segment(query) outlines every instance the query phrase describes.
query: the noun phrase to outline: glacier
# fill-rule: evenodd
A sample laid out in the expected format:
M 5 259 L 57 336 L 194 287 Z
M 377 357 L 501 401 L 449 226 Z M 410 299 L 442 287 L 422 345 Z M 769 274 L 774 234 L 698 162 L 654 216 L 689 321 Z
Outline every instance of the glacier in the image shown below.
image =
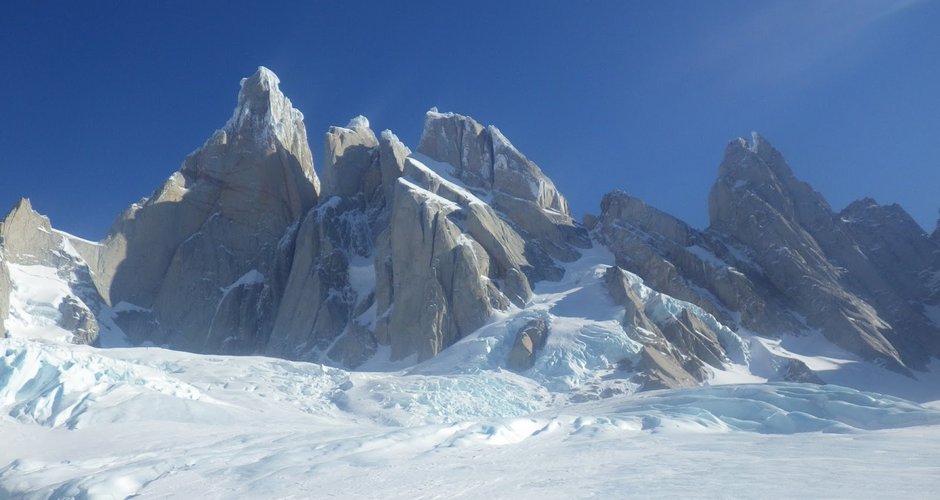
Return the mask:
M 207 356 L 153 348 L 100 349 L 16 338 L 0 340 L 0 498 L 157 498 L 198 495 L 202 498 L 439 498 L 443 494 L 468 498 L 507 497 L 515 498 L 625 496 L 660 497 L 900 496 L 927 497 L 940 485 L 940 456 L 934 445 L 940 437 L 940 407 L 837 386 L 782 383 L 728 385 L 616 395 L 602 400 L 574 403 L 529 378 L 503 370 L 481 370 L 476 373 L 351 372 L 315 364 L 256 357 Z

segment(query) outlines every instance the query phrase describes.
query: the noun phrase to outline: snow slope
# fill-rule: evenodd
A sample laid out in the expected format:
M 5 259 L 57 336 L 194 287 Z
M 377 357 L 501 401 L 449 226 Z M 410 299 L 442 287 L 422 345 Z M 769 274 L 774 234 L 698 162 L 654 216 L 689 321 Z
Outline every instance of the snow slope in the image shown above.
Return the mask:
M 79 265 L 87 266 L 72 248 L 67 239 L 63 239 L 63 249 L 68 249 L 74 262 L 60 268 L 37 264 L 29 265 L 15 264 L 11 262 L 0 262 L 7 267 L 12 285 L 9 301 L 10 309 L 6 327 L 10 335 L 19 338 L 33 338 L 62 343 L 71 343 L 75 335 L 59 325 L 62 316 L 59 307 L 66 297 L 95 312 L 100 330 L 97 341 L 102 347 L 121 347 L 129 345 L 127 338 L 114 321 L 115 311 L 102 301 L 94 302 L 83 296 L 82 290 L 95 289 L 88 276 L 81 276 Z
M 882 495 L 928 497 L 940 484 L 940 454 L 933 445 L 940 436 L 940 411 L 895 398 L 833 386 L 782 384 L 723 386 L 616 396 L 599 401 L 571 405 L 528 378 L 500 370 L 454 375 L 411 375 L 403 373 L 352 373 L 318 365 L 255 357 L 202 356 L 153 348 L 103 350 L 34 340 L 0 340 L 0 497 L 51 498 L 190 498 L 326 498 L 555 497 L 634 496 L 749 497 L 802 495 L 836 497 Z

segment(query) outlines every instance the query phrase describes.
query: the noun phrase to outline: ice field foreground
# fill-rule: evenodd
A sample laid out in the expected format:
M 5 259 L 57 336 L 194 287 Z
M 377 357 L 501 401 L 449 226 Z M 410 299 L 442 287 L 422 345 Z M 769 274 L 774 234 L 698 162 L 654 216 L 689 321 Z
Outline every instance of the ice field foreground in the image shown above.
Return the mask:
M 352 372 L 311 364 L 256 357 L 203 356 L 155 348 L 101 349 L 16 338 L 0 340 L 0 498 L 183 498 L 432 498 L 749 497 L 813 496 L 818 497 L 931 497 L 940 485 L 940 412 L 933 403 L 923 404 L 832 385 L 784 384 L 730 385 L 616 396 L 578 404 L 526 377 L 502 370 L 434 375 L 400 372 Z

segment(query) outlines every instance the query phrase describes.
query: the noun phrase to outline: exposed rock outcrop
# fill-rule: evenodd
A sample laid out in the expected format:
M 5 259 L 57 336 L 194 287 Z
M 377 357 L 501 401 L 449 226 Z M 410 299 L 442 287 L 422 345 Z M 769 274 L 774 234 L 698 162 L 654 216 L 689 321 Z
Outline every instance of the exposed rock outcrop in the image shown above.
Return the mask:
M 70 257 L 62 246 L 66 237 L 53 231 L 50 220 L 34 210 L 29 199 L 22 197 L 0 224 L 0 242 L 3 246 L 5 260 L 12 263 L 27 265 L 42 265 L 55 266 Z
M 66 296 L 60 303 L 58 307 L 61 316 L 59 323 L 63 328 L 74 333 L 73 342 L 77 344 L 92 344 L 97 340 L 99 333 L 99 326 L 94 314 L 85 304 L 76 298 L 71 296 Z
M 641 384 L 642 390 L 656 390 L 698 386 L 700 381 L 692 376 L 684 369 L 676 358 L 661 351 L 652 346 L 647 345 L 642 348 L 640 355 L 640 361 L 634 365 L 626 366 L 622 368 L 637 372 L 636 378 Z
M 616 266 L 607 269 L 604 278 L 608 292 L 615 303 L 624 307 L 623 327 L 642 347 L 637 358 L 621 360 L 619 368 L 634 373 L 633 379 L 640 384 L 642 390 L 651 390 L 695 386 L 707 381 L 714 370 L 725 370 L 730 364 L 747 365 L 772 380 L 823 384 L 821 379 L 800 360 L 774 354 L 758 341 L 753 340 L 746 345 L 744 340 L 709 314 L 690 303 L 682 303 L 671 297 L 655 292 L 642 299 L 637 292 L 639 278 Z M 751 356 L 755 348 L 760 360 L 755 363 Z
M 508 359 L 507 366 L 510 370 L 524 371 L 530 368 L 534 365 L 537 354 L 544 346 L 547 340 L 550 330 L 548 322 L 542 318 L 537 318 L 528 321 L 518 332 Z
M 414 155 L 388 130 L 376 138 L 365 117 L 356 117 L 345 127 L 332 127 L 326 134 L 322 194 L 307 141 L 302 115 L 280 91 L 277 76 L 262 68 L 242 82 L 236 109 L 227 124 L 185 161 L 153 195 L 131 206 L 116 222 L 102 244 L 75 241 L 76 252 L 90 263 L 89 279 L 113 307 L 113 318 L 134 342 L 149 342 L 197 352 L 264 353 L 291 358 L 330 360 L 352 367 L 364 362 L 382 345 L 389 346 L 392 359 L 427 359 L 483 325 L 496 311 L 527 304 L 535 281 L 562 277 L 560 262 L 575 260 L 591 243 L 586 231 L 571 218 L 564 197 L 538 167 L 519 152 L 495 127 L 483 127 L 467 116 L 429 111 L 419 148 L 424 155 Z M 91 316 L 76 303 L 62 302 L 61 313 L 81 339 L 92 335 Z M 18 254 L 17 245 L 51 248 L 53 244 L 33 234 L 18 238 L 6 253 Z

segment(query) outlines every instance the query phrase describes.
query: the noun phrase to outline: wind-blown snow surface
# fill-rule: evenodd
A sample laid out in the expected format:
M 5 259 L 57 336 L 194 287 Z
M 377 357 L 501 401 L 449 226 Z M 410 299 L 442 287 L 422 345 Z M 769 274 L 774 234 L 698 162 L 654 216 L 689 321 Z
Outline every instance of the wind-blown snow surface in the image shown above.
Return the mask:
M 341 498 L 544 497 L 563 498 L 661 496 L 929 496 L 940 486 L 940 454 L 934 445 L 940 437 L 940 411 L 903 400 L 838 387 L 785 384 L 723 386 L 619 396 L 590 403 L 564 404 L 530 379 L 501 370 L 459 375 L 409 375 L 402 373 L 351 373 L 318 365 L 254 357 L 201 356 L 153 348 L 101 350 L 29 340 L 0 340 L 0 496 L 35 498 L 163 498 L 167 496 L 211 498 Z
M 260 357 L 205 356 L 146 347 L 105 349 L 71 345 L 55 326 L 53 305 L 65 291 L 50 274 L 14 274 L 17 307 L 10 338 L 0 340 L 0 498 L 401 498 L 776 497 L 931 497 L 940 487 L 940 403 L 921 404 L 857 389 L 885 391 L 925 403 L 940 399 L 935 370 L 915 381 L 859 361 L 824 341 L 818 332 L 770 340 L 726 329 L 698 307 L 649 290 L 638 277 L 630 276 L 631 285 L 653 315 L 675 314 L 685 308 L 713 326 L 733 361 L 701 388 L 636 394 L 637 385 L 614 365 L 637 354 L 640 346 L 618 322 L 624 312 L 607 297 L 602 277 L 613 257 L 598 247 L 567 267 L 563 281 L 540 284 L 528 306 L 499 314 L 485 326 L 423 364 L 383 362 L 384 350 L 366 364 L 371 373 Z M 547 319 L 553 327 L 533 368 L 518 374 L 503 369 L 519 327 L 534 316 Z M 858 388 L 771 383 L 773 356 L 800 359 L 826 381 Z M 367 279 L 356 279 L 357 289 L 371 286 Z M 27 294 L 27 285 L 49 293 Z

